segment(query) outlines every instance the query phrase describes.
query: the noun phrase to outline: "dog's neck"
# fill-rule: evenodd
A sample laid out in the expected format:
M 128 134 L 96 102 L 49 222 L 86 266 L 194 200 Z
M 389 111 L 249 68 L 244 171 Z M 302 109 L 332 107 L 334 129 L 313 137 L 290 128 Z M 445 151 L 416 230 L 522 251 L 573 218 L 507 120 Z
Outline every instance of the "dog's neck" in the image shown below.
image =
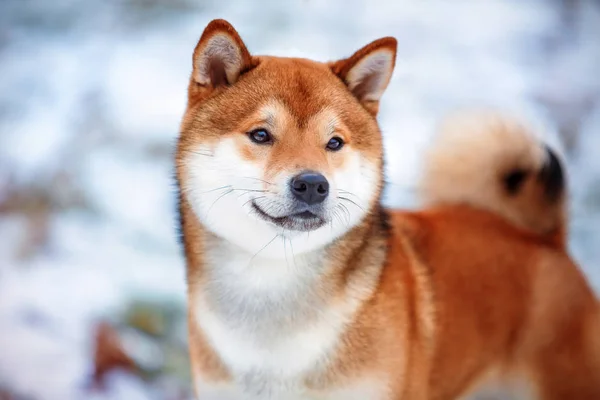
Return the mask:
M 188 265 L 188 285 L 190 305 L 190 323 L 210 345 L 227 374 L 247 393 L 264 394 L 265 389 L 276 394 L 272 398 L 283 398 L 308 381 L 318 387 L 321 375 L 335 358 L 333 354 L 362 307 L 375 293 L 385 261 L 388 237 L 383 213 L 369 216 L 367 220 L 347 233 L 339 240 L 319 250 L 301 255 L 288 253 L 288 258 L 275 260 L 252 255 L 229 242 L 206 231 L 190 211 L 186 215 L 184 207 L 183 219 L 184 239 Z
M 385 244 L 387 240 L 385 213 L 378 210 L 342 237 L 323 248 L 297 255 L 290 239 L 278 238 L 269 246 L 282 246 L 286 258 L 269 258 L 250 253 L 230 242 L 203 229 L 194 216 L 194 221 L 201 234 L 194 237 L 201 238 L 200 252 L 195 252 L 187 246 L 188 272 L 190 290 L 201 296 L 205 305 L 234 325 L 251 317 L 255 322 L 262 321 L 256 328 L 276 328 L 280 331 L 295 328 L 296 324 L 307 323 L 317 316 L 319 310 L 336 299 L 347 294 L 350 285 L 361 286 L 365 295 L 373 289 L 385 258 Z M 369 278 L 356 278 L 368 273 Z

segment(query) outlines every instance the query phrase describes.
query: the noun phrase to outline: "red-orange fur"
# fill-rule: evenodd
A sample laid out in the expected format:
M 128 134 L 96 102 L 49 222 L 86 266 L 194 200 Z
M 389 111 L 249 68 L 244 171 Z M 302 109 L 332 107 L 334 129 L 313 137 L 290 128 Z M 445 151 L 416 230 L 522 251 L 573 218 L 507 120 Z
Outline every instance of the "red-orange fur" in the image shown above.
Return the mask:
M 466 204 L 441 204 L 416 212 L 383 210 L 376 201 L 364 221 L 328 247 L 326 261 L 332 271 L 321 279 L 320 287 L 333 303 L 344 300 L 340 293 L 352 282 L 375 279 L 375 290 L 363 304 L 343 334 L 334 358 L 325 372 L 306 377 L 306 387 L 318 393 L 373 375 L 386 376 L 390 399 L 456 399 L 483 382 L 492 373 L 508 382 L 518 376 L 524 377 L 531 389 L 544 400 L 600 399 L 600 311 L 594 294 L 564 247 L 562 240 L 517 226 L 496 213 Z M 253 113 L 257 104 L 274 96 L 280 98 L 293 113 L 290 117 L 290 130 L 299 129 L 305 119 L 328 105 L 343 111 L 348 140 L 381 167 L 381 136 L 374 120 L 379 103 L 355 101 L 344 85 L 344 77 L 351 66 L 375 48 L 386 46 L 395 49 L 395 40 L 387 38 L 367 47 L 348 59 L 328 64 L 322 64 L 306 60 L 250 56 L 236 32 L 224 20 L 209 24 L 194 54 L 196 59 L 206 37 L 224 30 L 240 43 L 245 70 L 254 70 L 254 80 L 245 80 L 243 75 L 231 86 L 212 87 L 199 85 L 192 76 L 189 88 L 189 103 L 183 122 L 177 158 L 179 184 L 184 185 L 187 174 L 185 167 L 186 152 L 196 143 L 210 143 L 254 124 Z M 231 382 L 231 373 L 205 339 L 195 320 L 195 299 L 203 289 L 206 246 L 219 239 L 201 225 L 182 192 L 180 209 L 187 266 L 190 306 L 190 351 L 193 373 L 215 382 Z M 243 152 L 248 159 L 269 156 L 271 168 L 284 168 L 298 157 L 313 158 L 311 162 L 323 168 L 337 162 L 323 155 L 310 155 L 302 148 L 304 141 L 297 138 L 277 153 L 268 155 L 250 147 Z M 295 83 L 289 79 L 299 77 Z

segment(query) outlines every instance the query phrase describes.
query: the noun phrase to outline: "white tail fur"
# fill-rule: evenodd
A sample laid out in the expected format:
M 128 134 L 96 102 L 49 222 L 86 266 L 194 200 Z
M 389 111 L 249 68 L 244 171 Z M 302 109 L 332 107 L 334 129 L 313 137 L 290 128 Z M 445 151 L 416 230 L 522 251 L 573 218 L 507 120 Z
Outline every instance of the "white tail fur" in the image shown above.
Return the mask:
M 423 176 L 420 185 L 420 194 L 426 205 L 444 205 L 463 204 L 493 212 L 521 228 L 541 234 L 548 234 L 563 228 L 565 215 L 564 172 L 556 153 L 541 141 L 527 125 L 517 119 L 492 112 L 471 112 L 457 114 L 446 119 L 441 126 L 433 144 L 426 156 Z

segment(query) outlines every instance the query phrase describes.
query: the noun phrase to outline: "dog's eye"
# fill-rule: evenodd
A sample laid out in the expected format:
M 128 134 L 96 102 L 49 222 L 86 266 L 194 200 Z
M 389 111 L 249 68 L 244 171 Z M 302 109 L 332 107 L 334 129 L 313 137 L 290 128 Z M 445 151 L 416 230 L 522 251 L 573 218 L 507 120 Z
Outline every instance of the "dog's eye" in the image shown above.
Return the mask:
M 331 151 L 337 151 L 339 150 L 343 147 L 344 143 L 342 139 L 338 137 L 334 137 L 329 140 L 329 141 L 326 146 L 327 149 Z
M 262 128 L 249 131 L 248 135 L 252 141 L 258 144 L 268 144 L 272 142 L 272 138 L 268 131 Z

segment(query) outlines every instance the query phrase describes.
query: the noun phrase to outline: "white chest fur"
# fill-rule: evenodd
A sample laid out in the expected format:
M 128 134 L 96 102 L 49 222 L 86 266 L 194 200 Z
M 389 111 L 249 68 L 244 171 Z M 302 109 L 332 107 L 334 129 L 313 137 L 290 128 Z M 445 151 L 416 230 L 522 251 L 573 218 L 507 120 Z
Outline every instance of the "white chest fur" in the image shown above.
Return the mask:
M 286 260 L 275 260 L 263 259 L 230 248 L 218 247 L 208 256 L 207 276 L 203 287 L 196 296 L 196 321 L 209 343 L 232 374 L 235 382 L 226 386 L 212 386 L 200 377 L 195 377 L 198 394 L 221 399 L 310 399 L 322 397 L 309 394 L 304 387 L 304 382 L 308 374 L 314 374 L 327 368 L 328 363 L 335 355 L 340 338 L 365 297 L 369 295 L 369 288 L 347 288 L 352 292 L 333 302 L 319 278 L 325 273 L 322 258 L 318 255 L 291 256 Z M 381 390 L 381 386 L 361 382 L 357 391 L 369 396 L 364 398 L 377 399 L 373 390 Z M 339 390 L 340 396 L 329 395 L 323 398 L 351 398 L 346 390 Z
M 232 384 L 222 385 L 212 385 L 200 379 L 196 379 L 196 385 L 198 396 L 198 400 L 263 400 L 267 399 L 272 400 L 376 400 L 390 399 L 390 394 L 386 388 L 383 380 L 373 379 L 366 379 L 346 385 L 345 387 L 328 390 L 314 391 L 300 391 L 272 392 L 270 396 L 264 393 L 256 395 L 243 391 L 243 389 Z

